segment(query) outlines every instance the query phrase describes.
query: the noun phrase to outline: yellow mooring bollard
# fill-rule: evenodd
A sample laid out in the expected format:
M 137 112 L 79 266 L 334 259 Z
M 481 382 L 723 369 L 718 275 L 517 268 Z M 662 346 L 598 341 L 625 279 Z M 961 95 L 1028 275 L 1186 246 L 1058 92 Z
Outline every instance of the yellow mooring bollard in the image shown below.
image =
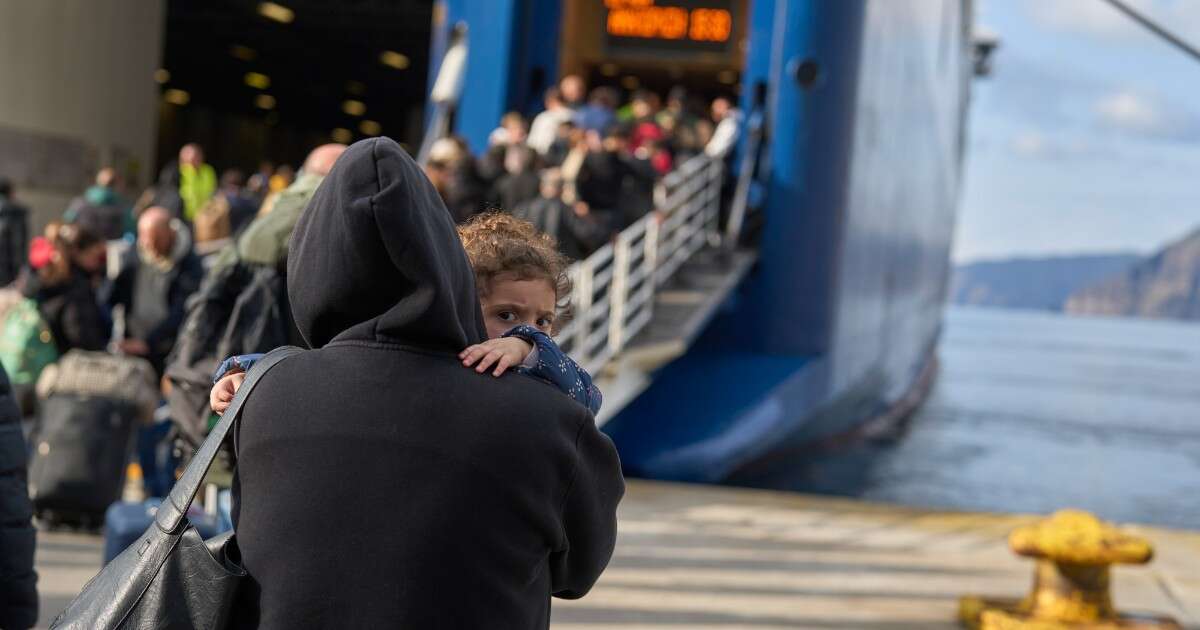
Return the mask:
M 1153 548 L 1148 541 L 1124 532 L 1086 512 L 1063 509 L 1047 519 L 1017 529 L 1009 536 L 1009 544 L 1014 553 L 1036 559 L 1033 588 L 1029 595 L 1020 599 L 988 598 L 977 596 L 965 596 L 960 599 L 959 617 L 963 625 L 974 630 L 1180 630 L 1181 626 L 1170 617 L 1154 617 L 1120 614 L 1114 608 L 1110 591 L 1110 564 L 1145 564 L 1153 557 Z

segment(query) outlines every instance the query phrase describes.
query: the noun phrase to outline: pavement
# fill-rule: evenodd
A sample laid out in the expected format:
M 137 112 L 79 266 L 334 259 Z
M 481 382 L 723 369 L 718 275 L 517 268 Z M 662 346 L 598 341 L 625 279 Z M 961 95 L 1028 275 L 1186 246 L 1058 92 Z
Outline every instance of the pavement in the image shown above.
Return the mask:
M 852 500 L 733 488 L 631 481 L 619 514 L 619 540 L 611 565 L 589 595 L 577 601 L 553 601 L 553 630 L 768 630 L 800 628 L 834 630 L 937 630 L 954 628 L 959 594 L 1018 596 L 1029 590 L 1033 564 L 1008 552 L 1006 534 L 1035 516 L 953 512 L 866 503 Z M 1116 603 L 1121 610 L 1172 615 L 1189 630 L 1200 630 L 1200 533 L 1150 527 L 1130 526 L 1156 546 L 1155 560 L 1147 566 L 1115 568 L 1113 582 Z M 42 626 L 48 622 L 99 568 L 102 540 L 96 535 L 40 532 L 37 560 L 42 598 Z

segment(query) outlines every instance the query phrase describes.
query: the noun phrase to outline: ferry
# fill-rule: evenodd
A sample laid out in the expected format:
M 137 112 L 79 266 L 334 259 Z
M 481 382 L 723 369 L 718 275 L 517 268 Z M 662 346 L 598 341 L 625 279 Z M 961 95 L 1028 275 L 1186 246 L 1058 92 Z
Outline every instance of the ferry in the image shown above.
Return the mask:
M 535 110 L 542 89 L 569 72 L 596 83 L 664 90 L 676 82 L 702 94 L 737 93 L 744 121 L 735 155 L 685 164 L 659 184 L 658 212 L 579 265 L 575 301 L 583 316 L 561 341 L 599 375 L 607 397 L 601 426 L 618 446 L 627 475 L 682 481 L 781 484 L 757 473 L 802 464 L 805 447 L 899 420 L 919 404 L 933 379 L 962 173 L 971 81 L 985 63 L 973 34 L 971 0 L 443 0 L 434 5 L 430 124 L 460 133 L 479 148 L 504 111 Z

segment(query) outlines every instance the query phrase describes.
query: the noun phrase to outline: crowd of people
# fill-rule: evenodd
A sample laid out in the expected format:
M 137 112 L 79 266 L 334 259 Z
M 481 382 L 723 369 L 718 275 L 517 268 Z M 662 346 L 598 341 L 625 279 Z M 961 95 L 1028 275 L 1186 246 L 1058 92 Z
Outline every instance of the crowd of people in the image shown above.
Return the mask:
M 342 329 L 327 330 L 331 320 L 306 320 L 315 306 L 345 320 L 343 298 L 377 285 L 373 267 L 445 269 L 469 262 L 485 322 L 474 321 L 473 306 L 457 302 L 436 323 L 404 324 L 409 308 L 432 308 L 424 302 L 439 278 L 408 278 L 415 286 L 384 291 L 397 302 L 375 328 L 417 347 L 453 338 L 463 366 L 499 374 L 511 367 L 552 384 L 594 414 L 602 399 L 586 373 L 561 353 L 551 339 L 569 285 L 565 271 L 568 261 L 584 257 L 652 209 L 653 186 L 663 176 L 694 155 L 723 156 L 735 140 L 738 114 L 728 98 L 713 99 L 706 114 L 695 110 L 684 88 L 673 88 L 664 101 L 652 91 L 636 90 L 622 107 L 616 89 L 600 86 L 588 92 L 581 78 L 569 75 L 545 92 L 545 109 L 530 120 L 515 111 L 504 116 L 481 155 L 474 156 L 463 139 L 454 135 L 434 142 L 422 173 L 394 142 L 360 150 L 356 166 L 344 166 L 340 183 L 320 187 L 347 148 L 335 143 L 315 148 L 299 171 L 265 164 L 249 178 L 234 168 L 218 174 L 197 144 L 186 144 L 151 186 L 133 198 L 116 170 L 108 168 L 37 235 L 29 233 L 30 218 L 7 181 L 0 179 L 0 358 L 23 416 L 37 413 L 39 372 L 74 349 L 144 359 L 160 379 L 165 403 L 156 424 L 140 429 L 138 453 L 146 496 L 165 496 L 174 480 L 176 461 L 162 454 L 169 435 L 198 444 L 211 424 L 205 424 L 221 385 L 238 374 L 223 372 L 256 353 L 287 344 L 323 347 Z M 396 209 L 407 226 L 344 225 L 337 217 L 357 207 L 338 196 L 361 184 L 353 173 L 373 173 L 382 188 L 392 176 L 441 198 L 437 201 L 391 200 L 383 187 L 379 201 L 420 206 Z M 596 546 L 573 567 L 555 565 L 550 592 L 582 594 L 598 574 L 611 551 L 611 513 L 589 515 L 578 544 Z M 561 453 L 594 475 L 603 495 L 580 498 L 615 507 L 620 483 L 611 446 L 597 432 L 590 452 Z M 364 259 L 375 232 L 419 250 L 391 262 Z M 447 225 L 458 224 L 460 242 L 412 243 L 412 228 L 441 230 L 438 220 L 420 213 L 446 214 Z M 272 547 L 244 514 L 238 538 L 251 542 L 250 559 Z M 289 280 L 299 267 L 313 279 L 331 272 L 326 256 L 346 256 L 344 279 Z M 6 546 L 16 539 L 32 554 L 32 533 L 12 523 L 0 532 Z M 273 490 L 253 485 L 243 489 L 269 508 Z M 577 425 L 573 410 L 551 404 L 546 413 L 574 417 L 562 427 Z M 513 428 L 510 438 L 536 443 L 525 428 Z M 24 459 L 0 473 L 23 477 Z M 320 223 L 320 233 L 297 234 L 306 223 Z M 27 618 L 10 617 L 5 627 L 27 627 Z M 289 260 L 289 244 L 312 245 Z M 289 303 L 296 298 L 338 301 L 330 304 Z M 30 573 L 20 575 L 21 589 L 31 588 Z M 351 391 L 362 386 L 352 378 L 340 385 Z M 363 309 L 374 308 L 374 298 L 361 295 Z M 221 404 L 228 404 L 237 386 L 228 387 Z M 254 479 L 269 479 L 275 471 L 264 469 Z M 346 275 L 363 264 L 361 278 Z M 305 375 L 328 382 L 332 374 Z M 14 419 L 0 416 L 0 429 Z
M 488 147 L 476 158 L 463 138 L 455 136 L 440 139 L 432 145 L 425 171 L 457 221 L 461 222 L 492 206 L 527 220 L 556 239 L 564 252 L 572 258 L 582 258 L 609 240 L 611 236 L 652 210 L 654 182 L 688 159 L 701 153 L 723 157 L 736 140 L 740 114 L 729 97 L 716 97 L 703 112 L 682 86 L 673 87 L 664 98 L 651 90 L 635 90 L 626 104 L 620 104 L 620 92 L 606 85 L 589 90 L 580 76 L 570 74 L 544 93 L 544 109 L 530 120 L 518 112 L 507 112 L 488 139 Z

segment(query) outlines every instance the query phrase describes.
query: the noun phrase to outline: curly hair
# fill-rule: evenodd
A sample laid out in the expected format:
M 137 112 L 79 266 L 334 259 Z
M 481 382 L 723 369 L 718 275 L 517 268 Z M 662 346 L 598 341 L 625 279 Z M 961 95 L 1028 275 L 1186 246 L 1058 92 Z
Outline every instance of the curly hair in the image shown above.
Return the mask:
M 569 294 L 573 285 L 567 271 L 570 260 L 559 251 L 554 238 L 537 230 L 533 224 L 503 212 L 487 212 L 473 217 L 458 227 L 458 232 L 475 274 L 477 291 L 482 299 L 489 294 L 494 280 L 501 275 L 512 275 L 519 280 L 545 279 L 554 287 L 557 311 L 554 328 L 556 333 L 570 316 Z

